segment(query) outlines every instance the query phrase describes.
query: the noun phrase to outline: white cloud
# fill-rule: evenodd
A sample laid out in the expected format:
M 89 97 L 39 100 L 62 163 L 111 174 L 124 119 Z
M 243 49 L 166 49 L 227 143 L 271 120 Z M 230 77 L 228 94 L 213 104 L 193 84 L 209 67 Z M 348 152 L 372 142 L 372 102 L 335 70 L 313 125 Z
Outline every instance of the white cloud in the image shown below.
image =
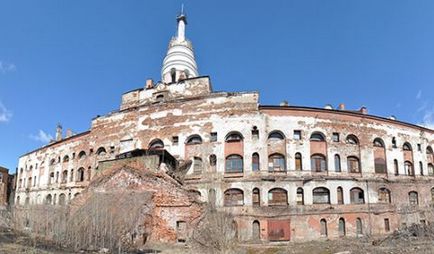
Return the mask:
M 49 134 L 45 133 L 43 130 L 39 130 L 38 134 L 36 135 L 31 134 L 29 137 L 34 140 L 39 141 L 45 143 L 49 143 L 54 138 Z
M 0 61 L 0 73 L 4 74 L 8 72 L 11 72 L 16 71 L 16 67 L 15 64 L 11 63 L 7 63 L 2 61 Z
M 418 100 L 422 98 L 422 90 L 419 90 L 416 96 L 417 101 Z
M 0 123 L 3 122 L 9 122 L 12 116 L 12 112 L 9 110 L 0 102 Z
M 424 127 L 429 128 L 433 130 L 434 130 L 434 107 L 432 110 L 428 110 L 424 112 L 423 121 L 423 122 L 418 125 L 420 125 Z

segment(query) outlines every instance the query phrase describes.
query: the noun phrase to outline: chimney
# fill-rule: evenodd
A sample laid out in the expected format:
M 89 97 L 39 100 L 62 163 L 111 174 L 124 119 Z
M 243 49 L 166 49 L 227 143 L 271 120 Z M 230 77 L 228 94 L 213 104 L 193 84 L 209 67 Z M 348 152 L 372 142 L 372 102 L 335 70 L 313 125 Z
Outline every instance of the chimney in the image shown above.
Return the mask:
M 72 130 L 68 128 L 66 131 L 66 138 L 67 138 L 71 137 L 73 133 L 72 134 Z
M 342 103 L 340 105 L 339 103 L 338 109 L 341 110 L 345 110 L 345 105 L 346 104 Z
M 145 88 L 148 89 L 150 89 L 154 88 L 154 84 L 152 79 L 147 79 L 146 82 Z
M 288 106 L 289 104 L 287 103 L 289 102 L 285 100 L 281 102 L 280 105 L 281 106 Z
M 56 129 L 56 141 L 58 141 L 62 140 L 62 127 L 60 123 L 58 123 Z
M 360 109 L 360 112 L 365 115 L 368 114 L 368 109 L 364 106 L 363 105 Z

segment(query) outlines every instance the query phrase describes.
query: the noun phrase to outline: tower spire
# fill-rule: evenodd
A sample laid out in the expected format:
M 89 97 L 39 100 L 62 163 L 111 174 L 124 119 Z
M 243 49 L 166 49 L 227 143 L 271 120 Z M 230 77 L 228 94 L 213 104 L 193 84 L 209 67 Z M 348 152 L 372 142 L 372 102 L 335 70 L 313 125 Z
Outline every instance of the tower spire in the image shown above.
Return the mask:
M 184 5 L 182 4 L 181 8 L 181 12 L 177 17 L 178 26 L 177 33 L 177 40 L 180 42 L 185 41 L 185 29 L 187 22 L 187 18 L 185 14 L 184 13 Z

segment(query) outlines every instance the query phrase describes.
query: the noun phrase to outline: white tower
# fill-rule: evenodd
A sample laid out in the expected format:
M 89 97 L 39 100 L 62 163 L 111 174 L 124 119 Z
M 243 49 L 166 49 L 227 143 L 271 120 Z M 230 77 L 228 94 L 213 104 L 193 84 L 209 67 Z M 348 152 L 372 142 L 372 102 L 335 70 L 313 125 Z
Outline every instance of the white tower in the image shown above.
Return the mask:
M 177 36 L 172 38 L 169 44 L 167 53 L 164 59 L 161 73 L 162 77 L 162 81 L 167 84 L 177 82 L 183 79 L 197 77 L 198 75 L 197 65 L 195 60 L 192 43 L 185 38 L 185 29 L 187 22 L 187 18 L 182 9 L 180 16 L 177 17 L 178 27 Z

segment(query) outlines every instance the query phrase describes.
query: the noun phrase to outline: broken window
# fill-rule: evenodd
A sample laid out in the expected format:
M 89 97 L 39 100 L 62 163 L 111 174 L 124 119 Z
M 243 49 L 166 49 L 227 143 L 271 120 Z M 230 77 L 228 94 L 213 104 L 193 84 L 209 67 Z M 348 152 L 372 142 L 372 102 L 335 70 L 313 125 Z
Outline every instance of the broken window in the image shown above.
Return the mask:
M 432 176 L 433 174 L 434 176 L 434 165 L 430 163 L 429 165 L 428 163 L 428 175 Z
M 285 157 L 281 154 L 274 154 L 269 156 L 269 162 L 268 164 L 269 172 L 281 172 L 286 171 L 286 166 Z
M 421 144 L 417 144 L 417 148 L 420 153 L 422 151 Z
M 405 151 L 412 151 L 411 145 L 407 142 L 405 144 L 404 142 L 403 149 Z
M 244 204 L 244 195 L 242 190 L 233 188 L 234 189 L 229 189 L 224 192 L 224 206 L 243 206 Z
M 83 182 L 85 179 L 85 172 L 84 168 L 80 168 L 79 170 L 78 168 L 77 175 L 77 181 L 79 182 Z
M 335 171 L 337 172 L 341 172 L 341 163 L 340 156 L 337 154 L 334 155 Z
M 339 133 L 335 132 L 332 134 L 332 141 L 335 142 L 339 142 L 340 140 Z
M 301 140 L 302 136 L 301 134 L 301 130 L 294 130 L 293 137 L 294 140 Z
M 72 168 L 70 171 L 70 180 L 68 181 L 73 182 L 74 180 L 74 175 L 73 177 L 74 173 L 74 171 Z
M 343 191 L 342 187 L 338 187 L 337 190 L 337 201 L 339 205 L 344 204 Z
M 378 192 L 378 202 L 381 203 L 391 203 L 390 190 L 389 190 L 386 188 L 380 188 Z
M 302 157 L 301 153 L 296 153 L 295 156 L 295 170 L 300 171 L 302 170 Z
M 323 187 L 319 187 L 314 189 L 313 190 L 313 204 L 330 204 L 330 193 L 328 189 Z
M 86 156 L 86 152 L 85 151 L 81 151 L 78 155 L 78 158 L 81 160 L 85 158 Z
M 325 219 L 321 219 L 320 222 L 320 232 L 321 236 L 327 236 L 328 234 L 327 223 Z
M 226 163 L 225 172 L 228 173 L 242 173 L 243 171 L 243 158 L 239 155 L 231 155 L 226 158 Z
M 412 176 L 414 176 L 414 172 L 412 163 L 409 161 L 405 161 L 404 163 L 404 167 L 407 174 L 407 175 Z
M 179 143 L 179 137 L 177 136 L 172 136 L 172 144 L 174 145 L 178 145 Z
M 97 156 L 100 156 L 101 157 L 106 155 L 106 149 L 103 147 L 99 147 L 97 150 Z
M 297 193 L 296 199 L 297 205 L 304 205 L 304 192 L 303 188 L 297 188 L 297 192 L 296 195 Z
M 418 193 L 414 191 L 410 191 L 412 192 L 409 192 L 409 202 L 411 206 L 417 206 L 418 204 Z
M 384 143 L 382 139 L 378 138 L 376 138 L 373 143 L 374 147 L 379 147 L 384 148 Z
M 397 144 L 396 139 L 394 136 L 392 139 L 392 146 L 393 148 L 397 148 Z
M 202 159 L 198 157 L 194 157 L 193 168 L 193 172 L 197 174 L 201 173 L 203 169 L 203 166 Z
M 225 140 L 227 142 L 241 142 L 243 139 L 241 135 L 242 134 L 236 133 L 232 133 L 228 135 Z
M 423 163 L 420 161 L 419 163 L 420 175 L 423 176 L 424 175 L 423 168 Z
M 359 144 L 358 138 L 354 135 L 350 134 L 352 135 L 348 135 L 346 139 L 346 143 L 348 144 L 355 145 Z
M 252 138 L 255 139 L 259 139 L 259 131 L 257 127 L 258 126 L 253 126 L 251 133 L 252 134 Z
M 274 131 L 269 134 L 268 139 L 270 141 L 275 141 L 284 140 L 285 137 L 284 136 L 282 132 L 278 131 Z
M 260 192 L 258 188 L 254 188 L 252 194 L 252 202 L 253 206 L 260 206 Z
M 326 158 L 324 155 L 320 154 L 315 154 L 311 156 L 311 170 L 314 172 L 325 172 L 327 171 L 327 167 Z
M 323 142 L 325 141 L 325 137 L 322 133 L 318 132 L 315 132 L 311 135 L 310 140 L 310 141 Z
M 178 221 L 176 222 L 177 240 L 179 242 L 185 242 L 187 237 L 187 223 L 184 221 Z
M 397 159 L 394 159 L 394 170 L 395 176 L 398 176 L 399 174 L 399 168 Z
M 338 225 L 339 235 L 341 237 L 345 236 L 346 234 L 345 220 L 342 218 L 340 218 L 339 221 Z
M 348 170 L 351 173 L 360 173 L 360 163 L 358 158 L 354 156 L 351 156 L 347 158 Z
M 269 206 L 287 206 L 288 204 L 287 190 L 280 188 L 274 188 L 268 192 L 268 202 Z
M 252 171 L 259 171 L 260 169 L 260 165 L 259 154 L 257 153 L 253 153 L 252 158 Z
M 64 170 L 62 173 L 62 179 L 61 183 L 67 183 L 67 177 L 68 173 L 67 170 Z
M 217 132 L 211 132 L 210 135 L 210 142 L 216 142 L 217 140 Z
M 351 203 L 354 204 L 364 204 L 364 193 L 362 189 L 358 188 L 354 188 L 350 190 L 350 195 Z
M 70 156 L 66 155 L 63 157 L 63 161 L 64 163 L 69 162 L 69 157 Z

